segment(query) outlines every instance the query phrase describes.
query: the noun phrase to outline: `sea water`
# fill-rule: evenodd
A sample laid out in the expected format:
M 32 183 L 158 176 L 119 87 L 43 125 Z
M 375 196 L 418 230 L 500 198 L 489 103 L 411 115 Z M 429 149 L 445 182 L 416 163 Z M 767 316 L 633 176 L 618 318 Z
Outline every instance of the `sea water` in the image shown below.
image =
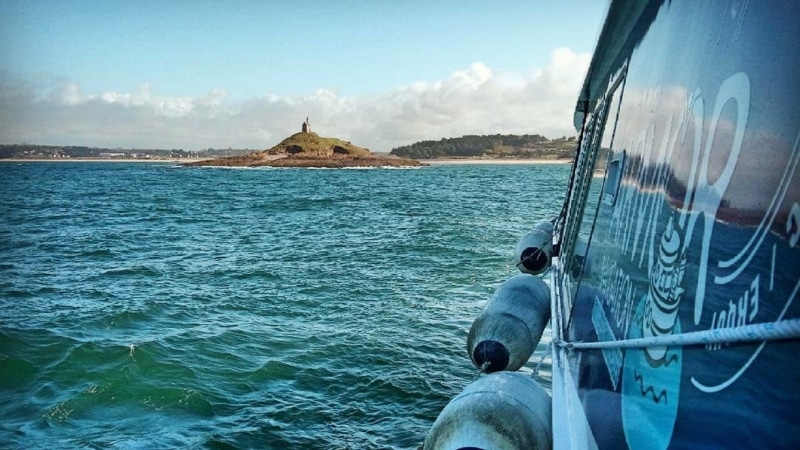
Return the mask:
M 417 449 L 442 408 L 478 375 L 464 348 L 469 326 L 497 286 L 517 272 L 511 260 L 515 242 L 537 222 L 554 218 L 560 210 L 570 169 L 563 165 L 472 165 L 395 169 L 347 170 L 183 168 L 170 164 L 78 163 L 20 163 L 0 162 L 0 448 L 122 448 Z M 524 370 L 531 373 L 542 359 L 549 337 L 545 338 Z M 536 378 L 549 388 L 547 360 Z

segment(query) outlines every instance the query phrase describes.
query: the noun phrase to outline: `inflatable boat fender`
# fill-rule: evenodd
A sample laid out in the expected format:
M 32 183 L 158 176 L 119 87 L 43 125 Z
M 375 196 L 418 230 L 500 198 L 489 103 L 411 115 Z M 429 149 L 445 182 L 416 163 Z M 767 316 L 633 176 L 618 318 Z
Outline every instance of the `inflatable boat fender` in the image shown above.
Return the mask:
M 467 387 L 442 410 L 429 432 L 424 444 L 423 450 L 463 450 L 467 449 L 480 450 L 548 450 L 552 448 L 551 413 L 551 400 L 545 389 L 529 376 L 521 373 L 513 372 L 500 372 L 482 376 Z
M 530 275 L 520 274 L 510 278 L 499 287 L 471 326 L 467 340 L 467 350 L 474 364 L 480 369 L 488 373 L 504 370 L 516 371 L 527 362 L 535 349 L 550 318 L 550 294 L 548 286 L 540 278 Z

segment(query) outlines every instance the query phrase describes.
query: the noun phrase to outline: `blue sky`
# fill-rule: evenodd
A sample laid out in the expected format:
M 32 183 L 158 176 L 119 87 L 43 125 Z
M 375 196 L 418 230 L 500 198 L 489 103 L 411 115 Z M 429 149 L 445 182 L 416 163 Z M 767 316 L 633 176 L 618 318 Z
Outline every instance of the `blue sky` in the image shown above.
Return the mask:
M 349 138 L 378 152 L 418 140 L 488 132 L 568 134 L 571 120 L 568 116 L 606 9 L 606 2 L 570 0 L 552 2 L 484 1 L 25 1 L 0 1 L 0 90 L 0 141 L 51 144 L 138 146 L 181 148 L 232 147 L 267 148 L 291 133 L 308 114 L 319 134 Z M 536 118 L 537 105 L 560 117 L 563 127 L 548 117 Z

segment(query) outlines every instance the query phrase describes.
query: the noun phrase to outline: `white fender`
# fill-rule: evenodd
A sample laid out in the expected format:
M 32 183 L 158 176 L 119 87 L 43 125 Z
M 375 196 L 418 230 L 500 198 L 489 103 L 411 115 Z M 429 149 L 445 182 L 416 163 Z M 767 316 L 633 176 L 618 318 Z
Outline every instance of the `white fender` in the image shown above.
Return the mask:
M 516 372 L 500 372 L 485 375 L 469 385 L 444 408 L 434 423 L 426 438 L 423 450 L 457 450 L 461 449 L 484 450 L 549 450 L 552 446 L 551 415 L 551 399 L 545 390 L 529 376 Z
M 548 286 L 539 278 L 531 275 L 519 274 L 510 278 L 500 286 L 471 326 L 467 340 L 467 350 L 474 364 L 486 373 L 504 370 L 515 371 L 526 363 L 535 349 L 550 318 L 550 294 Z
M 514 262 L 521 272 L 536 275 L 543 273 L 551 264 L 553 249 L 552 243 L 553 239 L 553 225 L 549 222 L 543 222 L 536 225 L 533 230 L 522 237 L 515 248 Z

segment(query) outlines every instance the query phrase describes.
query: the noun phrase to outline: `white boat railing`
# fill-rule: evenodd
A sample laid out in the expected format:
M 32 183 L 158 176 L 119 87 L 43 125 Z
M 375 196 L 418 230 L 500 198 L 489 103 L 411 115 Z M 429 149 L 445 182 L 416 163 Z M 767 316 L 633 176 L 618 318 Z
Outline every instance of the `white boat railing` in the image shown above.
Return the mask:
M 772 322 L 760 323 L 728 328 L 722 328 L 677 334 L 673 335 L 597 342 L 570 342 L 558 339 L 553 339 L 553 345 L 562 348 L 580 350 L 617 348 L 631 348 L 677 346 L 724 344 L 742 342 L 754 342 L 796 339 L 800 338 L 800 319 L 788 319 Z

